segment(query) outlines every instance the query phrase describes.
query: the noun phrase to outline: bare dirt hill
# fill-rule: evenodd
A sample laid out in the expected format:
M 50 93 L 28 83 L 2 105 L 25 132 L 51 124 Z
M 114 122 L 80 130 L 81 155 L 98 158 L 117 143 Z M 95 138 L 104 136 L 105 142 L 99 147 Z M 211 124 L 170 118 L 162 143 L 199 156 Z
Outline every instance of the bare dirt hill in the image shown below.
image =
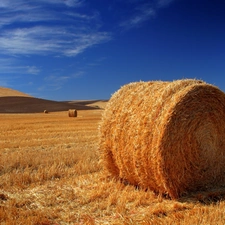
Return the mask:
M 85 101 L 55 101 L 37 98 L 31 96 L 21 92 L 12 89 L 1 87 L 0 88 L 0 113 L 33 113 L 44 112 L 45 109 L 49 112 L 61 111 L 65 111 L 70 109 L 85 110 L 89 110 L 99 108 L 99 109 L 104 107 L 101 107 L 104 105 L 104 101 L 99 100 Z

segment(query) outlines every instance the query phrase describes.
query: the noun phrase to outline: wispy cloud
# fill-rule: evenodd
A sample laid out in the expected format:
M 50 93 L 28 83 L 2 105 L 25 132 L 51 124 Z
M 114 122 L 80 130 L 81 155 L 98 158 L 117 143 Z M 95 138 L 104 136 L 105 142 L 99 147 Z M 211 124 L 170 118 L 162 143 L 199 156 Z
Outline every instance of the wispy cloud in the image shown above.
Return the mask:
M 82 52 L 89 47 L 109 40 L 111 37 L 108 33 L 104 32 L 91 32 L 87 34 L 80 32 L 75 28 L 70 28 L 70 32 L 66 28 L 60 27 L 55 27 L 57 28 L 42 26 L 37 27 L 27 28 L 22 28 L 10 30 L 3 32 L 0 37 L 0 48 L 4 53 L 9 54 L 38 54 L 42 55 L 51 54 L 63 54 L 69 56 L 74 56 Z
M 9 82 L 7 78 L 5 77 L 1 78 L 3 77 L 0 77 L 0 86 L 5 87 L 9 86 Z
M 41 70 L 38 67 L 34 66 L 24 65 L 20 65 L 20 61 L 14 58 L 0 58 L 0 75 L 13 74 L 23 74 L 34 75 L 38 74 Z
M 39 70 L 36 66 L 29 66 L 25 67 L 27 68 L 27 73 L 30 74 L 36 75 L 37 74 L 40 72 L 40 68 Z
M 49 76 L 44 78 L 44 85 L 43 85 L 38 89 L 43 90 L 47 89 L 50 90 L 60 90 L 63 86 L 70 78 L 69 76 L 65 76 L 63 75 L 59 76 L 55 75 L 51 75 Z
M 126 30 L 131 29 L 137 27 L 141 25 L 145 22 L 154 17 L 159 9 L 167 6 L 176 0 L 156 0 L 149 3 L 147 3 L 143 1 L 130 0 L 129 3 L 133 5 L 133 11 L 129 14 L 131 14 L 128 18 L 120 23 L 120 27 L 122 27 L 126 29 Z
M 24 87 L 31 86 L 33 83 L 33 79 L 34 81 L 41 72 L 42 72 L 41 69 L 36 66 L 32 65 L 28 65 L 24 64 L 23 60 L 13 57 L 4 57 L 4 56 L 0 54 L 0 86 L 9 87 L 17 89 L 20 87 Z
M 79 78 L 83 76 L 84 76 L 85 72 L 83 71 L 79 71 L 75 73 L 74 73 L 69 77 L 74 78 Z
M 157 3 L 158 8 L 166 7 L 167 6 L 176 0 L 158 0 L 156 1 Z
M 41 2 L 55 4 L 64 4 L 69 7 L 79 7 L 83 5 L 85 1 L 83 0 L 39 0 L 40 3 Z M 36 1 L 37 3 L 38 1 L 38 0 Z
M 29 55 L 33 54 L 44 55 L 54 54 L 57 55 L 76 56 L 92 46 L 111 40 L 111 33 L 99 31 L 99 20 L 97 12 L 82 13 L 76 12 L 76 8 L 85 4 L 85 2 L 81 0 L 46 0 L 32 1 L 29 3 L 24 0 L 14 0 L 9 2 L 5 0 L 3 0 L 0 4 L 1 11 L 0 12 L 1 19 L 0 24 L 0 52 L 7 55 L 11 54 L 18 55 Z M 46 4 L 55 4 L 51 8 L 47 8 Z M 60 12 L 58 11 L 57 4 L 65 5 L 60 7 Z
M 148 20 L 156 14 L 155 9 L 148 5 L 144 5 L 144 6 L 136 8 L 136 9 L 133 15 L 128 19 L 122 22 L 121 22 L 120 26 L 126 28 L 126 29 L 130 29 L 138 26 L 144 22 Z
M 83 71 L 79 71 L 73 74 L 67 75 L 62 75 L 56 74 L 48 76 L 44 78 L 44 85 L 43 85 L 39 88 L 42 90 L 46 89 L 55 91 L 58 90 L 62 89 L 66 83 L 73 79 L 76 79 L 81 77 L 86 73 Z
M 82 6 L 85 2 L 85 0 L 33 0 L 32 3 L 34 4 L 30 5 L 26 0 L 10 0 L 12 1 L 5 0 L 1 0 L 0 4 L 0 8 L 4 8 L 16 11 L 23 9 L 30 9 L 36 7 L 40 7 L 39 4 L 39 3 L 44 4 L 52 4 L 65 5 L 71 7 L 78 7 Z
M 97 66 L 101 65 L 104 60 L 106 60 L 107 57 L 103 57 L 95 59 L 93 62 L 88 63 L 88 66 Z
M 109 41 L 113 38 L 113 32 L 101 30 L 101 25 L 102 23 L 100 14 L 98 11 L 85 7 L 85 11 L 81 8 L 88 5 L 87 0 L 35 0 L 31 1 L 23 0 L 1 0 L 0 5 L 0 53 L 7 55 L 43 55 L 66 56 L 70 57 L 75 56 L 96 45 Z M 171 4 L 174 0 L 154 0 L 147 3 L 143 0 L 127 0 L 127 4 L 129 5 L 129 13 L 123 17 L 123 21 L 119 22 L 119 26 L 126 30 L 137 27 L 155 16 L 158 10 Z
M 94 32 L 94 33 L 76 35 L 75 34 L 71 43 L 69 43 L 69 48 L 68 48 L 63 51 L 65 55 L 70 56 L 76 55 L 82 52 L 86 49 L 94 45 L 108 41 L 111 39 L 111 35 L 107 32 Z

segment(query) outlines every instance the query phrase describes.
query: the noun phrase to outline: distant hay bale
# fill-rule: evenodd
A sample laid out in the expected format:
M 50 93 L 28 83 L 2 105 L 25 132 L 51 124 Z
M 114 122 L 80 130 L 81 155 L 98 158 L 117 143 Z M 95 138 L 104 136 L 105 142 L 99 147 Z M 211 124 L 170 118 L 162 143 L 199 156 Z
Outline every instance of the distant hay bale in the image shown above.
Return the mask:
M 47 114 L 49 112 L 46 110 L 44 110 L 44 113 Z
M 69 117 L 77 117 L 77 110 L 75 109 L 69 109 L 68 114 Z
M 104 168 L 114 176 L 130 183 L 141 187 L 150 189 L 157 193 L 168 195 L 172 198 L 176 199 L 190 192 L 198 190 L 205 190 L 225 183 L 225 94 L 216 87 L 199 80 L 185 79 L 171 82 L 156 81 L 154 82 L 138 82 L 127 84 L 113 94 L 107 105 L 103 114 L 99 130 L 100 138 L 99 147 L 101 158 Z

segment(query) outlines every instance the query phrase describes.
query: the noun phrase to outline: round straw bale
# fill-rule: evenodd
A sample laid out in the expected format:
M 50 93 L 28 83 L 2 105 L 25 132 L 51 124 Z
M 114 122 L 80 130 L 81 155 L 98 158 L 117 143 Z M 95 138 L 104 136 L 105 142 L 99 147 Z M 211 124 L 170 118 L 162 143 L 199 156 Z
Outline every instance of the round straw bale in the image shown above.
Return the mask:
M 115 93 L 114 93 L 106 106 L 99 129 L 100 138 L 99 147 L 101 158 L 104 168 L 114 176 L 130 183 L 141 187 L 150 189 L 157 193 L 168 195 L 172 198 L 178 198 L 183 195 L 196 190 L 203 190 L 223 184 L 225 179 L 224 173 L 225 163 L 225 94 L 216 87 L 199 80 L 189 79 L 184 79 L 171 82 L 156 81 L 152 82 L 136 82 L 125 85 Z
M 69 117 L 77 117 L 77 110 L 75 109 L 69 109 L 68 114 Z
M 47 114 L 49 112 L 46 110 L 44 110 L 44 113 Z

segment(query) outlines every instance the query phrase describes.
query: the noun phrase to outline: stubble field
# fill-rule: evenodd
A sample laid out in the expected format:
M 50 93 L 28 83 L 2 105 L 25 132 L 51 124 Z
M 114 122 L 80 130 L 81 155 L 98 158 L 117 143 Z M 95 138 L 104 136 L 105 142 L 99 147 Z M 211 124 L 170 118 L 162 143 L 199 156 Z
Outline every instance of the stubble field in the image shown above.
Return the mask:
M 40 113 L 0 114 L 0 225 L 44 225 L 107 224 L 111 225 L 120 224 L 138 224 L 142 225 L 153 224 L 216 224 L 221 225 L 225 223 L 225 213 L 224 190 L 215 190 L 209 193 L 196 193 L 176 201 L 153 195 L 152 191 L 137 189 L 139 188 L 112 179 L 102 168 L 99 162 L 98 143 L 98 128 L 103 110 L 79 110 L 77 118 L 69 118 L 66 111 L 46 114 Z

